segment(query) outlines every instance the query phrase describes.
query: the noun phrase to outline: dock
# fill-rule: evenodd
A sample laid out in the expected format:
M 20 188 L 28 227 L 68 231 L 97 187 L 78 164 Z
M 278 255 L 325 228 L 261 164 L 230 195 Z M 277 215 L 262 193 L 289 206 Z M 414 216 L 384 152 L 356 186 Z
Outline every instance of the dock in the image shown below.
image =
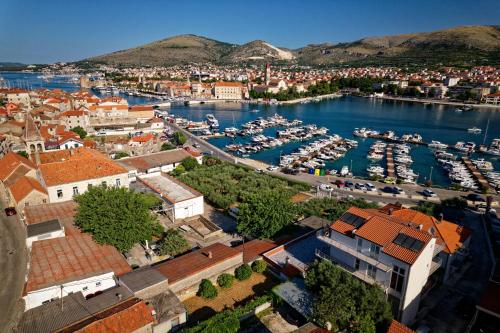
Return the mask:
M 487 190 L 488 192 L 491 188 L 489 183 L 482 174 L 471 161 L 468 156 L 464 156 L 463 155 L 462 160 L 465 165 L 472 174 L 476 180 L 479 184 L 481 189 Z
M 386 148 L 387 169 L 387 176 L 395 179 L 394 161 L 393 158 L 393 144 L 389 144 Z

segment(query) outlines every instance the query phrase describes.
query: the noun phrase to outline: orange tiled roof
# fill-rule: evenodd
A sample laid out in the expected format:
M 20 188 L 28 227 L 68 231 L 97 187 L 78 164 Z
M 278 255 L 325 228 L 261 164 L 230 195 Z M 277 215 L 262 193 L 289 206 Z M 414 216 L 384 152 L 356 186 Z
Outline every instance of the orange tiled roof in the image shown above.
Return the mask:
M 131 271 L 131 269 L 122 255 L 113 246 L 107 245 L 100 245 L 94 242 L 89 234 L 82 234 L 69 237 L 61 237 L 39 241 L 35 241 L 32 246 L 29 272 L 25 290 L 29 292 L 54 285 L 90 277 L 99 274 L 103 274 L 111 271 L 118 276 Z
M 150 141 L 154 139 L 154 135 L 150 133 L 144 135 L 133 137 L 131 140 L 132 142 L 145 143 Z
M 399 322 L 395 320 L 392 320 L 390 325 L 387 331 L 387 333 L 414 333 L 416 332 L 412 330 L 406 326 Z
M 68 150 L 53 152 L 47 152 L 40 154 L 41 165 L 39 167 L 43 178 L 47 186 L 51 186 L 76 182 L 90 179 L 94 179 L 126 173 L 126 169 L 116 163 L 100 153 L 91 149 L 81 147 L 74 150 Z
M 129 107 L 129 111 L 133 112 L 146 111 L 153 111 L 153 107 L 150 105 L 136 105 Z
M 4 156 L 0 160 L 0 180 L 5 181 L 19 166 L 23 165 L 31 169 L 35 169 L 36 167 L 31 161 L 22 156 L 18 154 L 13 152 L 9 152 Z
M 215 82 L 214 86 L 217 87 L 242 87 L 242 84 L 239 82 L 227 82 L 217 81 L 219 82 Z
M 154 321 L 150 308 L 142 301 L 141 301 L 121 311 L 94 322 L 74 332 L 81 333 L 106 333 L 110 332 L 131 333 L 135 332 L 147 325 L 152 324 Z
M 22 176 L 9 187 L 11 193 L 15 200 L 18 202 L 25 198 L 29 194 L 33 191 L 37 191 L 41 193 L 47 194 L 45 188 L 35 179 L 31 177 L 26 176 Z
M 81 110 L 68 110 L 70 111 L 66 111 L 58 115 L 58 118 L 67 117 L 77 117 L 86 115 L 86 112 Z

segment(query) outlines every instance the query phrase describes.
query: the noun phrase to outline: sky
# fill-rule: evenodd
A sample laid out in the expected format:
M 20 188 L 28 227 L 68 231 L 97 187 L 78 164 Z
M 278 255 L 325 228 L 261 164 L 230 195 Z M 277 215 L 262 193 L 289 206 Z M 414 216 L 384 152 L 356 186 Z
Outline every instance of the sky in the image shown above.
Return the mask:
M 0 62 L 5 61 L 28 63 L 52 63 L 58 61 L 74 61 L 140 45 L 179 34 L 195 34 L 227 42 L 241 44 L 257 39 L 265 40 L 275 45 L 294 49 L 312 43 L 353 41 L 365 37 L 431 31 L 463 25 L 500 25 L 500 0 L 421 0 L 417 1 L 403 0 L 269 0 L 233 1 L 221 0 L 136 0 L 0 0 Z

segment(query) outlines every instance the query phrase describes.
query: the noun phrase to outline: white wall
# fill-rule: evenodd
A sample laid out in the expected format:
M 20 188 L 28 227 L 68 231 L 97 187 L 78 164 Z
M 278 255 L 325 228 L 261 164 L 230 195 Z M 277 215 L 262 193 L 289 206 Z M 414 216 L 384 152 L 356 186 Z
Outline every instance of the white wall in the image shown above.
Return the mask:
M 60 299 L 61 295 L 64 297 L 69 294 L 81 291 L 84 296 L 108 289 L 116 286 L 116 283 L 113 272 L 102 274 L 84 279 L 72 281 L 61 285 L 57 285 L 35 291 L 30 292 L 24 297 L 25 303 L 25 311 L 41 305 L 44 301 Z M 85 291 L 84 288 L 88 288 Z
M 195 198 L 182 201 L 174 204 L 174 213 L 175 219 L 182 219 L 198 215 L 202 215 L 204 212 L 204 204 L 203 195 Z
M 60 185 L 56 185 L 47 187 L 47 191 L 49 196 L 49 200 L 51 203 L 58 202 L 62 202 L 72 200 L 73 196 L 73 187 L 77 187 L 79 194 L 85 193 L 88 189 L 88 185 L 91 184 L 94 186 L 98 186 L 102 184 L 105 180 L 108 186 L 116 186 L 116 180 L 119 179 L 120 181 L 120 186 L 128 188 L 129 186 L 129 180 L 128 173 L 123 173 L 117 175 L 106 177 L 94 179 Z M 62 194 L 63 194 L 61 198 L 58 197 L 57 192 L 58 190 L 62 190 Z

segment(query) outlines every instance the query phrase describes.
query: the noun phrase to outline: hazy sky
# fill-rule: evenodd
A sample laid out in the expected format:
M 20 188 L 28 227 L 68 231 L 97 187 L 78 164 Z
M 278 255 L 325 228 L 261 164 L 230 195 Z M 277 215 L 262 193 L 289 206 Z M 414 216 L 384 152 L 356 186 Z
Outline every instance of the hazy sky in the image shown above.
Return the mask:
M 422 0 L 418 1 L 402 0 L 341 1 L 313 0 L 270 0 L 232 1 L 220 0 L 178 1 L 140 0 L 134 1 L 118 0 L 0 0 L 0 61 L 11 61 L 27 63 L 48 63 L 58 61 L 72 61 L 135 46 L 174 35 L 191 33 L 239 44 L 260 38 L 278 46 L 296 48 L 311 43 L 352 41 L 363 37 L 427 31 L 442 29 L 461 25 L 500 24 L 500 0 Z

